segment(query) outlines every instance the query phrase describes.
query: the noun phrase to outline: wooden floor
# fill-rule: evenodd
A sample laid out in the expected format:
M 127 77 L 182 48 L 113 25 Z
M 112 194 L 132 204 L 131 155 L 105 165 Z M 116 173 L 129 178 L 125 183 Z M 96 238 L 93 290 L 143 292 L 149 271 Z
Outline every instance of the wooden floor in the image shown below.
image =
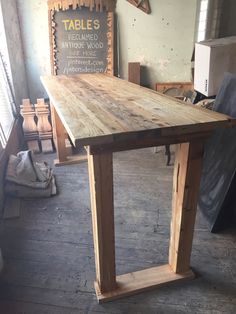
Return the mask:
M 95 275 L 88 183 L 87 164 L 82 164 L 56 168 L 55 172 L 59 189 L 59 195 L 48 199 L 23 201 L 20 219 L 0 221 L 0 241 L 5 263 L 5 267 L 0 279 L 0 313 L 43 314 L 106 313 L 122 314 L 163 313 L 236 313 L 236 232 L 232 230 L 219 234 L 209 234 L 205 220 L 199 214 L 197 218 L 191 265 L 199 275 L 197 279 L 184 283 L 158 289 L 139 295 L 101 305 L 97 304 L 93 286 Z M 117 264 L 117 273 L 120 274 L 167 263 L 173 167 L 166 167 L 164 153 L 154 154 L 151 148 L 137 151 L 119 153 L 114 155 L 115 178 L 115 209 Z M 52 160 L 53 155 L 42 158 Z

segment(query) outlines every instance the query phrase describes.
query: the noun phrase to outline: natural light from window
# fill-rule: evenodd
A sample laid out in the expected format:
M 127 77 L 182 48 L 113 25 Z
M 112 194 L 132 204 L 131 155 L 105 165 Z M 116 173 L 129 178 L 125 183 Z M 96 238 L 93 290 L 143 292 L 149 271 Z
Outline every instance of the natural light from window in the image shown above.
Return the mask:
M 202 41 L 204 40 L 206 35 L 207 21 L 208 8 L 209 4 L 209 0 L 201 0 L 200 9 L 199 20 L 198 27 L 198 31 L 197 42 Z
M 0 49 L 0 140 L 1 144 L 0 146 L 0 150 L 5 147 L 7 141 L 14 122 L 14 118 L 11 106 L 11 101 L 9 83 L 7 77 L 7 69 L 6 64 L 8 60 L 8 57 L 6 41 L 4 25 L 2 16 L 1 5 L 0 7 L 0 40 L 1 44 Z

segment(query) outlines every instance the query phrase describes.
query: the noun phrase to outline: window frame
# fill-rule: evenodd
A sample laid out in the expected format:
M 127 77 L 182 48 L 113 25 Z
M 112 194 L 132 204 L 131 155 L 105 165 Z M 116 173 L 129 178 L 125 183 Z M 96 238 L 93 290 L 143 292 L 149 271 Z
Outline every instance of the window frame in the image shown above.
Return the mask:
M 1 90 L 0 97 L 0 106 L 3 105 L 6 110 L 0 108 L 0 114 L 3 113 L 7 116 L 8 122 L 6 125 L 6 129 L 0 121 L 0 154 L 5 148 L 13 127 L 15 121 L 16 115 L 14 108 L 15 103 L 12 85 L 10 62 L 8 51 L 4 22 L 2 9 L 0 1 L 0 39 L 1 43 L 0 56 L 0 81 L 1 87 L 0 85 Z

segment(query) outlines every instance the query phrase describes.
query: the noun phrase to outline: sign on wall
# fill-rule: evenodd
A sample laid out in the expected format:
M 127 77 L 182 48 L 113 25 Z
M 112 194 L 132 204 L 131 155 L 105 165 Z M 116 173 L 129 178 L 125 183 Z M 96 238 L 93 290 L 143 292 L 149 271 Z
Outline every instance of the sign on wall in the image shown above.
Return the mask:
M 49 13 L 51 29 L 50 39 L 51 47 L 52 74 L 60 74 L 71 75 L 81 73 L 86 73 L 105 72 L 109 74 L 113 74 L 113 13 L 104 11 L 101 12 L 93 10 L 92 12 L 87 6 L 74 9 L 70 8 L 66 10 L 50 11 Z

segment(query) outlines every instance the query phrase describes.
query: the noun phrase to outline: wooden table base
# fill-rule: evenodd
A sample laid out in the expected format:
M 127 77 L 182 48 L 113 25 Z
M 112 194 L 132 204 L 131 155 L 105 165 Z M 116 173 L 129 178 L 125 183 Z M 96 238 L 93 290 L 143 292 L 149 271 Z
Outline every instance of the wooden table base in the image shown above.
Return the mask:
M 109 292 L 101 293 L 99 285 L 96 281 L 95 284 L 95 289 L 97 298 L 99 303 L 111 301 L 119 298 L 128 296 L 162 286 L 172 283 L 192 279 L 195 277 L 194 273 L 190 270 L 186 272 L 181 274 L 177 274 L 171 270 L 170 266 L 168 264 L 162 266 L 154 267 L 139 271 L 125 274 L 116 277 L 117 288 Z
M 88 161 L 87 156 L 88 155 L 71 155 L 73 156 L 68 156 L 67 155 L 66 160 L 60 161 L 59 159 L 55 159 L 54 161 L 54 165 L 57 167 L 67 165 L 78 164 L 82 162 L 86 162 Z
M 66 147 L 66 143 L 67 133 L 62 122 L 57 113 L 57 112 L 54 107 L 52 101 L 51 104 L 51 111 L 53 130 L 54 143 L 55 143 L 57 151 L 57 156 L 58 158 L 54 160 L 54 165 L 58 167 L 59 166 L 69 165 L 76 164 L 83 162 L 87 162 L 87 154 L 83 154 L 71 155 L 71 151 L 69 154 L 68 151 L 68 147 Z
M 54 136 L 60 165 L 68 163 L 68 153 L 65 148 L 65 141 L 68 134 L 75 147 L 87 146 L 93 233 L 96 274 L 96 288 L 98 300 L 109 300 L 172 282 L 192 278 L 193 274 L 190 268 L 190 261 L 200 179 L 203 154 L 203 142 L 215 129 L 236 126 L 236 120 L 216 112 L 211 112 L 166 96 L 106 74 L 93 73 L 95 74 L 82 74 L 67 76 L 63 75 L 43 77 L 42 81 L 50 98 Z M 168 265 L 116 277 L 115 256 L 114 211 L 113 188 L 113 152 L 166 145 L 177 144 L 173 182 L 173 193 L 171 227 Z
M 93 149 L 88 149 L 88 161 L 92 215 L 96 274 L 95 288 L 98 301 L 103 302 L 110 301 L 122 297 L 130 295 L 174 282 L 195 278 L 190 268 L 190 260 L 198 195 L 198 191 L 200 182 L 203 151 L 203 139 L 199 139 L 191 142 L 176 145 L 174 176 L 173 177 L 173 190 L 172 213 L 170 238 L 169 253 L 169 264 L 161 266 L 126 274 L 116 277 L 115 260 L 114 208 L 113 193 L 113 175 L 112 152 L 92 153 Z

